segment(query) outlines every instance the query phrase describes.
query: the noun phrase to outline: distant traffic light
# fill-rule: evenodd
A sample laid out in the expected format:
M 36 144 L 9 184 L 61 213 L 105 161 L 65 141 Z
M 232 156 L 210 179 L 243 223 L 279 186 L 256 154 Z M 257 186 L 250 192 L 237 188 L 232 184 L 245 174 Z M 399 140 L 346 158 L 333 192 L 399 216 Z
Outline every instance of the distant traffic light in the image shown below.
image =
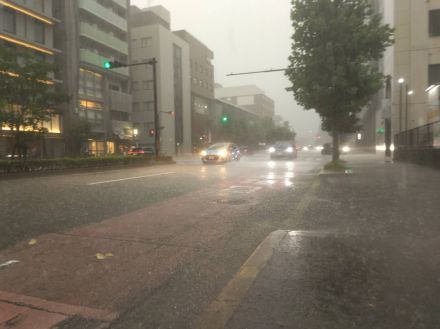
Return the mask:
M 103 66 L 106 69 L 110 69 L 123 67 L 128 66 L 118 61 L 104 61 Z
M 153 128 L 152 127 L 149 131 L 149 136 L 152 137 L 155 135 L 155 129 Z
M 223 115 L 221 118 L 221 123 L 223 124 L 227 124 L 229 122 L 229 118 L 228 115 Z

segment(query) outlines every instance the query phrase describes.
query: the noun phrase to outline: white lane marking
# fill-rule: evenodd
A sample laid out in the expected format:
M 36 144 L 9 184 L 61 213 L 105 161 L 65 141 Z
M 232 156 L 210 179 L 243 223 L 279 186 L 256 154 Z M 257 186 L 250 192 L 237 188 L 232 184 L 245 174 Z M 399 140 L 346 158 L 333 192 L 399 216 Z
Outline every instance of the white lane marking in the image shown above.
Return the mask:
M 129 180 L 139 179 L 167 175 L 174 174 L 177 172 L 164 172 L 166 173 L 161 173 L 148 175 L 142 176 L 131 177 L 119 179 L 104 181 L 89 183 L 87 184 L 88 186 L 104 184 L 117 182 Z
M 21 262 L 17 260 L 11 260 L 9 261 L 8 261 L 4 263 L 0 264 L 0 269 L 2 269 L 14 264 Z

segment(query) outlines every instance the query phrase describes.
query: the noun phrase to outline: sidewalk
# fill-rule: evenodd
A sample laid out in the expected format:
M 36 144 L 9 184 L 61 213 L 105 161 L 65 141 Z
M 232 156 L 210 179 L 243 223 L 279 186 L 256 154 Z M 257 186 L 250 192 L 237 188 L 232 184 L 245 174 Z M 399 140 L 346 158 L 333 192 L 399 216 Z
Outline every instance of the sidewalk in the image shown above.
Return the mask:
M 196 322 L 194 327 L 207 329 L 280 328 L 334 329 L 349 328 L 438 328 L 440 323 L 440 230 L 438 192 L 440 184 L 440 171 L 409 164 L 386 163 L 382 157 L 369 155 L 355 155 L 347 158 L 353 170 L 352 174 L 338 174 L 320 175 L 318 191 L 302 218 L 291 218 L 291 226 L 272 233 L 266 238 L 234 277 Z

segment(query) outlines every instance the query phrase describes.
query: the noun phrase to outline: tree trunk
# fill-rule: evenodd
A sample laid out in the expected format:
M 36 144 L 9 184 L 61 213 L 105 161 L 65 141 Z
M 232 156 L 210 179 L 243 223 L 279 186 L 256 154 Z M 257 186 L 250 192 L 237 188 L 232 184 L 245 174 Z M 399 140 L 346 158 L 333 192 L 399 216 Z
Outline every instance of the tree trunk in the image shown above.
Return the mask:
M 17 149 L 19 153 L 20 151 L 20 132 L 19 130 L 15 132 L 14 137 L 14 145 L 11 154 L 11 159 L 14 159 L 17 151 Z
M 335 128 L 332 133 L 333 140 L 332 159 L 333 162 L 337 162 L 339 159 L 340 154 L 339 147 L 339 133 L 338 133 Z

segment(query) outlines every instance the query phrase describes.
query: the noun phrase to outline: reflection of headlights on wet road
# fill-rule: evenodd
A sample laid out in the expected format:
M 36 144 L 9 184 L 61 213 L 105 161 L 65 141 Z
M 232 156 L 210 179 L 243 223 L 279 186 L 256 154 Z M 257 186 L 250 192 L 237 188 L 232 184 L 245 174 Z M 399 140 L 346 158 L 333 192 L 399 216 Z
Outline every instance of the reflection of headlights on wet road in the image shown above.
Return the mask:
M 274 153 L 275 152 L 275 148 L 274 147 L 270 147 L 269 150 L 270 153 Z
M 346 146 L 345 145 L 342 149 L 343 152 L 346 153 L 350 152 L 350 147 Z
M 201 152 L 201 156 L 206 156 L 207 154 L 207 152 L 205 150 Z
M 293 147 L 288 147 L 286 150 L 287 153 L 293 153 Z

